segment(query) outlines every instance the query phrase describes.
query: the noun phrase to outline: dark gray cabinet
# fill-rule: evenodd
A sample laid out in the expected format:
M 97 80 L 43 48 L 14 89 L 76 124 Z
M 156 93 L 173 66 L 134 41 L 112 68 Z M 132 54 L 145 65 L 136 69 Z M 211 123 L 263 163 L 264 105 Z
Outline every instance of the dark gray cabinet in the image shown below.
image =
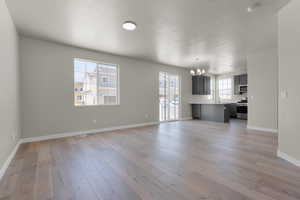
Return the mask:
M 192 107 L 192 115 L 193 119 L 198 119 L 208 121 L 222 122 L 224 123 L 229 122 L 230 114 L 230 110 L 228 109 L 228 105 L 220 104 L 193 104 Z
M 236 118 L 237 116 L 237 104 L 235 103 L 231 104 L 228 104 L 226 105 L 228 110 L 230 114 L 229 113 L 230 117 L 231 118 Z
M 242 74 L 244 75 L 240 75 L 240 85 L 247 85 L 248 83 L 248 79 L 247 81 L 248 77 L 247 79 L 247 74 Z
M 240 80 L 240 76 L 234 76 L 234 93 L 235 95 L 239 95 L 239 90 Z
M 204 76 L 204 94 L 206 95 L 210 95 L 211 93 L 211 84 L 210 77 L 206 76 Z
M 238 75 L 234 76 L 234 93 L 235 95 L 239 95 L 240 94 L 239 90 L 239 86 L 242 85 L 248 85 L 248 78 L 247 74 L 241 74 L 243 75 Z
M 193 76 L 192 79 L 192 93 L 193 95 L 197 94 L 199 89 L 198 88 L 198 84 L 199 86 L 198 81 L 198 77 L 197 76 Z
M 198 76 L 198 93 L 199 95 L 203 95 L 206 93 L 204 92 L 205 90 L 204 86 L 205 82 L 204 77 L 202 76 Z
M 193 76 L 192 79 L 192 94 L 195 95 L 210 95 L 211 93 L 211 84 L 210 77 L 206 76 Z
M 200 119 L 201 117 L 201 105 L 199 104 L 193 104 L 192 107 L 192 115 L 193 119 Z

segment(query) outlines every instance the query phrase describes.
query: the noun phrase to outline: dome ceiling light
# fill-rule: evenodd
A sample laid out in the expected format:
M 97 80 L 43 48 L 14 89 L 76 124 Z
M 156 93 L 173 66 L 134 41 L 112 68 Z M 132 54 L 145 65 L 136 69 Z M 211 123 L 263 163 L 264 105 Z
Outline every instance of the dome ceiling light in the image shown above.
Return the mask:
M 123 28 L 124 29 L 128 31 L 134 31 L 137 27 L 136 23 L 132 21 L 125 21 L 122 26 Z

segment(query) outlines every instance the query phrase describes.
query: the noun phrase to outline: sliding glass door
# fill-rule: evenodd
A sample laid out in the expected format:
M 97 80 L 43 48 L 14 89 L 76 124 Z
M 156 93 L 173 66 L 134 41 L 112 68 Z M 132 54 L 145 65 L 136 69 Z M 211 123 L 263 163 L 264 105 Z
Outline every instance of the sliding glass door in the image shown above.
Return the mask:
M 159 105 L 160 121 L 172 121 L 177 120 L 179 119 L 180 111 L 180 79 L 178 75 L 165 72 L 160 72 L 159 75 Z

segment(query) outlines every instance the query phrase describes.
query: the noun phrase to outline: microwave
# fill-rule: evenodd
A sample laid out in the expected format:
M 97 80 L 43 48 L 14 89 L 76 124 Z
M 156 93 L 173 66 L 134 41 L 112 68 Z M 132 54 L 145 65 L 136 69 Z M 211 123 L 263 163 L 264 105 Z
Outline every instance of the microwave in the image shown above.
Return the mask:
M 242 93 L 247 93 L 248 89 L 248 85 L 240 85 L 239 87 L 239 91 L 242 95 Z

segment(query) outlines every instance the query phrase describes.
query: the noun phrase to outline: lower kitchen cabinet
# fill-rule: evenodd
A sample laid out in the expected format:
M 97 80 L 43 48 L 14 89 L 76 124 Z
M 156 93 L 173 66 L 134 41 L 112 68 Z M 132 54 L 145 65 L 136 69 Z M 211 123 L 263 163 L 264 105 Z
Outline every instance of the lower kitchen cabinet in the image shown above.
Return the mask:
M 192 104 L 192 113 L 193 119 L 200 119 L 201 115 L 201 105 L 199 104 Z
M 192 111 L 193 119 L 198 119 L 208 121 L 222 122 L 225 123 L 229 122 L 230 116 L 230 108 L 228 104 L 192 104 Z

